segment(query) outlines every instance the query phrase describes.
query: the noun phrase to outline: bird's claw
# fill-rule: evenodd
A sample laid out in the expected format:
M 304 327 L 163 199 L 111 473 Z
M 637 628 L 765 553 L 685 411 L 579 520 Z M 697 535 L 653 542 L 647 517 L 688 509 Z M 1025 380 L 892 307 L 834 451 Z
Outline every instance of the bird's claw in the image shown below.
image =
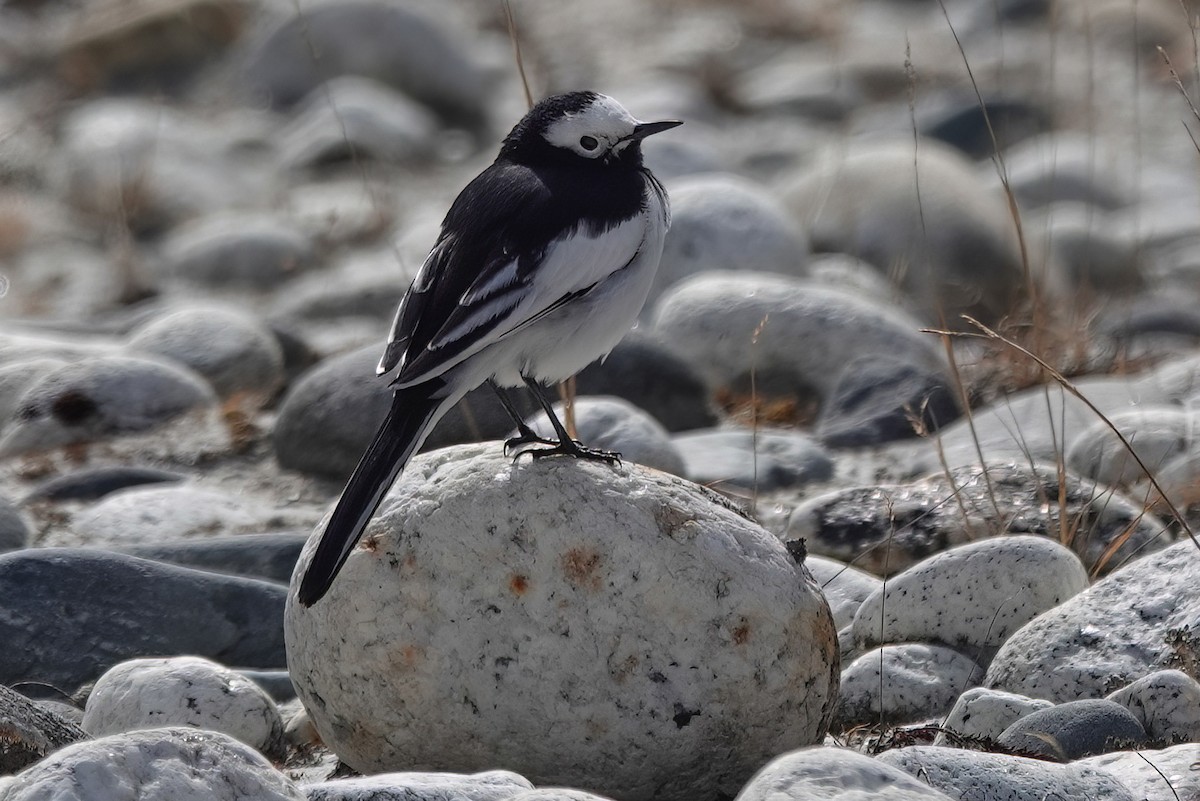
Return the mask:
M 560 455 L 583 459 L 605 462 L 611 464 L 619 464 L 621 459 L 621 453 L 590 448 L 583 445 L 578 440 L 568 439 L 561 442 L 553 443 L 553 447 L 526 451 L 535 460 L 547 457 Z

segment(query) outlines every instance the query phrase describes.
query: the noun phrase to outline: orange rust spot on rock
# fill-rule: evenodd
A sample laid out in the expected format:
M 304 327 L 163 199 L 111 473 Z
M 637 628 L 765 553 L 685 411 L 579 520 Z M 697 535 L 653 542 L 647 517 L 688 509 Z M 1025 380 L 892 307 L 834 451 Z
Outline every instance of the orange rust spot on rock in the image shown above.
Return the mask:
M 569 549 L 561 559 L 562 570 L 569 581 L 578 586 L 584 586 L 592 590 L 599 590 L 601 582 L 598 570 L 603 556 L 596 550 L 583 547 Z
M 424 661 L 424 649 L 418 646 L 412 645 L 406 645 L 400 649 L 400 656 L 401 664 L 407 668 L 412 668 Z
M 524 594 L 528 590 L 529 584 L 528 578 L 519 574 L 513 574 L 509 580 L 509 588 L 515 595 L 520 596 Z
M 739 625 L 732 630 L 732 640 L 735 645 L 743 645 L 748 641 L 750 634 L 750 626 L 744 619 Z

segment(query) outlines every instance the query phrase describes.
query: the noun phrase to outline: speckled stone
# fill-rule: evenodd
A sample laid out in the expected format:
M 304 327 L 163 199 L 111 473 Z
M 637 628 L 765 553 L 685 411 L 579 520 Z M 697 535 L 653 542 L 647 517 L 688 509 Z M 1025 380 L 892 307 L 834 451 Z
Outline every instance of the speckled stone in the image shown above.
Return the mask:
M 1015 536 L 987 539 L 953 548 L 935 555 L 890 579 L 863 602 L 854 619 L 855 644 L 862 649 L 882 643 L 909 642 L 940 642 L 969 655 L 985 666 L 1002 643 L 1015 631 L 1037 615 L 1084 590 L 1088 584 L 1087 573 L 1076 555 L 1047 537 Z
M 934 746 L 957 742 L 959 738 L 987 741 L 994 741 L 1013 723 L 1021 717 L 1034 711 L 1052 706 L 1051 702 L 988 688 L 978 687 L 965 691 L 957 700 L 942 725 L 943 730 L 935 737 Z
M 906 723 L 942 716 L 948 711 L 963 690 L 978 684 L 983 672 L 971 659 L 951 649 L 935 645 L 902 644 L 881 646 L 856 657 L 842 672 L 836 723 L 843 730 L 862 724 Z
M 1086 799 L 1090 801 L 1137 801 L 1127 788 L 1110 775 L 1100 770 L 1074 765 L 1059 765 L 1040 760 L 1007 755 L 932 746 L 917 746 L 886 751 L 878 757 L 881 762 L 898 768 L 957 799 L 985 799 L 989 801 L 1046 801 L 1050 799 Z
M 273 701 L 258 685 L 226 667 L 199 657 L 182 656 L 170 658 L 144 658 L 125 661 L 112 667 L 97 680 L 88 696 L 82 724 L 83 729 L 95 737 L 139 729 L 180 726 L 223 732 L 260 751 L 273 752 L 281 743 L 283 723 Z
M 1186 742 L 1200 742 L 1200 682 L 1179 670 L 1172 669 L 1154 672 L 1109 695 L 1107 699 L 1120 704 L 1130 710 L 1143 726 L 1152 741 L 1168 745 Z
M 124 733 L 74 744 L 62 749 L 20 773 L 12 783 L 0 790 L 3 801 L 32 801 L 115 798 L 116 788 L 141 801 L 182 801 L 202 798 L 208 801 L 306 801 L 306 795 L 256 751 L 225 734 L 175 726 Z
M 1196 632 L 1200 631 L 1200 598 L 1194 588 L 1200 585 L 1200 552 L 1191 541 L 1183 541 L 1130 563 L 1059 606 L 1040 615 L 1009 638 L 990 665 L 984 685 L 1059 702 L 1105 695 L 1158 669 L 1175 667 L 1180 654 L 1196 653 Z
M 417 457 L 402 475 L 326 597 L 309 609 L 290 599 L 285 624 L 291 677 L 324 741 L 347 763 L 366 772 L 396 769 L 467 771 L 502 764 L 537 783 L 576 786 L 619 797 L 693 799 L 700 793 L 735 793 L 758 766 L 791 743 L 822 740 L 836 696 L 837 656 L 832 617 L 817 587 L 776 538 L 730 509 L 717 495 L 658 471 L 564 459 L 514 463 L 486 445 L 452 447 Z M 299 560 L 294 584 L 311 557 L 315 535 Z
M 861 603 L 882 585 L 882 580 L 877 577 L 841 562 L 821 556 L 809 555 L 804 563 L 813 575 L 830 605 L 834 618 L 836 627 L 840 630 L 851 623 Z
M 799 750 L 781 755 L 762 768 L 737 796 L 736 801 L 951 801 L 951 797 L 944 794 L 895 767 L 857 752 L 839 748 L 818 747 Z
M 1200 772 L 1195 768 L 1200 762 L 1200 743 L 1186 743 L 1159 750 L 1121 751 L 1082 759 L 1073 764 L 1083 767 L 1093 767 L 1108 773 L 1128 787 L 1138 801 L 1181 801 L 1200 797 Z
M 303 787 L 309 801 L 504 801 L 524 791 L 533 789 L 532 783 L 520 775 L 505 770 L 493 770 L 477 774 L 425 773 L 408 772 L 379 774 L 357 778 L 339 779 L 309 784 Z

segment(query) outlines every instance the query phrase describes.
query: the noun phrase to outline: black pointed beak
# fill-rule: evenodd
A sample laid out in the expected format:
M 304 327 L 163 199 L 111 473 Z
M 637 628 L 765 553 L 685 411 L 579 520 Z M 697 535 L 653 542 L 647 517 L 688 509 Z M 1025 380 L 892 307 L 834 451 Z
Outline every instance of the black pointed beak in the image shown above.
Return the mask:
M 648 136 L 675 128 L 683 124 L 683 122 L 678 120 L 663 121 L 642 123 L 636 125 L 633 132 L 630 136 L 626 137 L 628 140 L 639 141 Z

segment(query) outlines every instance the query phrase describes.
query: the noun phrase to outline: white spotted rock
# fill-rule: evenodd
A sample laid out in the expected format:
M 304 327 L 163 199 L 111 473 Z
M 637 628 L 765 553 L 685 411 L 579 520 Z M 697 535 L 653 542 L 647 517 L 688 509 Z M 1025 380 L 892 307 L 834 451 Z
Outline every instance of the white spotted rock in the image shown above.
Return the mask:
M 1173 667 L 1180 653 L 1194 653 L 1197 647 L 1196 632 L 1200 631 L 1200 598 L 1194 590 L 1200 583 L 1200 549 L 1187 539 L 1128 564 L 1062 604 L 1034 618 L 1007 640 L 989 666 L 985 685 L 1055 702 L 1101 697 L 1159 669 Z
M 132 333 L 128 346 L 133 351 L 162 356 L 187 366 L 205 378 L 221 398 L 249 393 L 265 401 L 283 382 L 283 355 L 278 340 L 265 326 L 251 316 L 237 310 L 215 306 L 196 306 L 168 312 L 151 320 Z
M 781 755 L 763 767 L 736 797 L 736 801 L 951 801 L 950 797 L 920 781 L 898 768 L 854 751 L 828 747 L 818 747 L 799 750 Z
M 843 731 L 861 724 L 908 723 L 942 716 L 949 710 L 960 693 L 979 683 L 983 672 L 971 659 L 951 649 L 935 645 L 901 644 L 883 646 L 860 655 L 842 671 L 836 722 Z
M 1108 700 L 1115 701 L 1130 710 L 1143 726 L 1152 741 L 1169 745 L 1185 742 L 1200 742 L 1200 682 L 1179 670 L 1172 669 L 1154 672 L 1109 695 Z
M 963 799 L 986 799 L 990 801 L 1023 801 L 1027 799 L 1086 799 L 1090 801 L 1136 801 L 1127 788 L 1108 773 L 1094 768 L 1071 765 L 1061 765 L 1031 758 L 932 746 L 916 746 L 887 751 L 879 756 L 880 761 L 900 769 L 954 798 Z
M 1029 713 L 1053 706 L 1051 702 L 987 688 L 977 687 L 965 691 L 957 700 L 942 725 L 942 729 L 935 738 L 934 744 L 940 746 L 961 738 L 994 742 L 1012 723 Z
M 226 734 L 183 727 L 169 727 L 129 732 L 77 743 L 62 749 L 18 774 L 13 782 L 0 790 L 0 801 L 80 801 L 98 799 L 134 798 L 144 801 L 307 801 L 304 793 L 256 751 Z
M 1159 750 L 1120 751 L 1077 760 L 1074 765 L 1094 768 L 1107 772 L 1127 787 L 1138 801 L 1181 801 L 1200 797 L 1200 771 L 1196 767 L 1200 762 L 1200 743 L 1186 743 Z
M 82 728 L 94 737 L 165 726 L 186 726 L 224 733 L 260 751 L 275 751 L 281 744 L 283 724 L 274 702 L 257 684 L 230 669 L 202 657 L 180 656 L 168 658 L 142 658 L 125 661 L 109 669 L 96 682 L 85 705 Z
M 968 654 L 984 665 L 1011 634 L 1038 614 L 1065 601 L 1087 587 L 1088 576 L 1078 557 L 1072 551 L 1045 537 L 1023 535 L 989 538 L 941 552 L 893 577 L 863 602 L 855 616 L 853 629 L 856 646 L 864 648 L 883 643 L 908 642 L 939 642 Z
M 775 537 L 737 513 L 717 496 L 679 478 L 637 467 L 558 459 L 513 462 L 493 443 L 447 448 L 417 457 L 402 474 L 326 597 L 308 609 L 290 596 L 285 623 L 290 675 L 322 738 L 343 761 L 365 773 L 400 769 L 466 772 L 502 765 L 541 785 L 565 785 L 622 798 L 687 799 L 720 792 L 732 795 L 763 761 L 797 743 L 818 743 L 824 736 L 836 698 L 837 644 L 830 610 L 815 584 Z M 299 558 L 293 585 L 306 569 L 318 539 L 315 535 Z
M 533 788 L 532 784 L 520 775 L 505 770 L 493 770 L 475 774 L 431 773 L 387 773 L 348 779 L 339 779 L 305 785 L 304 789 L 310 801 L 503 801 Z

